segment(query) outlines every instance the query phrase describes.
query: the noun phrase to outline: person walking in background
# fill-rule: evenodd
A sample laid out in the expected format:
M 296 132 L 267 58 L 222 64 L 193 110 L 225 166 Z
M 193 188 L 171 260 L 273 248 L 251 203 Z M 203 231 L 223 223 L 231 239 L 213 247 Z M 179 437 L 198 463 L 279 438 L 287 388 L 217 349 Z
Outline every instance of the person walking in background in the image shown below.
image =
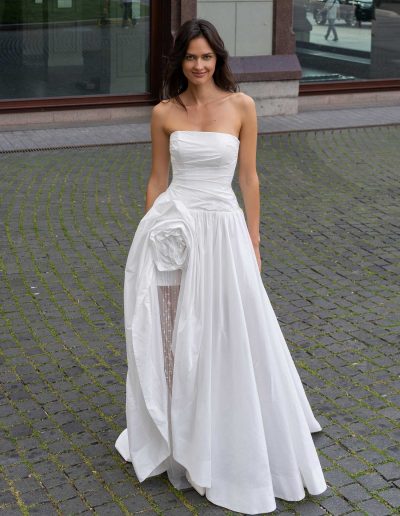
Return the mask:
M 333 41 L 338 41 L 338 37 L 337 32 L 335 27 L 335 23 L 338 15 L 339 4 L 339 0 L 327 0 L 324 10 L 327 14 L 328 28 L 325 38 L 327 41 L 331 32 L 333 32 L 334 37 Z
M 133 19 L 133 17 L 132 4 L 133 0 L 121 0 L 121 5 L 123 8 L 123 15 L 122 26 L 125 27 L 134 26 L 136 23 L 136 19 Z

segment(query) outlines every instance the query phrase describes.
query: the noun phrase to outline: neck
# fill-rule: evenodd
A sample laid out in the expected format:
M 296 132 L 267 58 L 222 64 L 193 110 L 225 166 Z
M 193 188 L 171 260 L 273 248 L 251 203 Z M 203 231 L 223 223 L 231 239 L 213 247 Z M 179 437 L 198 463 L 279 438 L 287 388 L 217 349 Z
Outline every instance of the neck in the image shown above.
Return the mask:
M 213 81 L 210 81 L 205 84 L 197 86 L 189 82 L 186 92 L 186 99 L 188 104 L 191 105 L 200 106 L 210 101 L 216 95 L 219 90 Z

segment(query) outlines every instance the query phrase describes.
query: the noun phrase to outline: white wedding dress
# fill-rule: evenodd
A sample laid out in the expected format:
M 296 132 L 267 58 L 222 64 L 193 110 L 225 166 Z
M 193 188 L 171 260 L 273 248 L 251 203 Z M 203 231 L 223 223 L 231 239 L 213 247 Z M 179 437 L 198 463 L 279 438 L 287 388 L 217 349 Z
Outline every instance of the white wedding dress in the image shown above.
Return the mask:
M 160 195 L 138 225 L 126 264 L 124 293 L 125 321 L 128 365 L 126 401 L 127 428 L 118 437 L 115 446 L 124 459 L 132 462 L 139 482 L 166 471 L 172 484 L 178 489 L 192 486 L 212 502 L 231 510 L 251 514 L 271 512 L 277 507 L 275 497 L 297 502 L 305 496 L 304 486 L 311 495 L 321 494 L 327 487 L 311 434 L 321 430 L 308 401 L 301 381 L 263 284 L 242 210 L 231 186 L 237 160 L 240 142 L 234 135 L 220 132 L 176 131 L 169 136 L 173 178 L 167 190 Z

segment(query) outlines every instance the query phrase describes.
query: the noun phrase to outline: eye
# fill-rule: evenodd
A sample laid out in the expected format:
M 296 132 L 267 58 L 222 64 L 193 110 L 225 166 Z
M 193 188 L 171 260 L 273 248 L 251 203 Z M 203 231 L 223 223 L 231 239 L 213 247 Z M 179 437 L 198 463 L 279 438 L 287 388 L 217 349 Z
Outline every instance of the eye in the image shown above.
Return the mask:
M 208 54 L 204 56 L 205 61 L 206 60 L 208 60 L 212 59 L 213 55 L 212 54 Z
M 193 56 L 191 55 L 186 55 L 185 58 L 185 60 L 189 61 L 193 60 Z

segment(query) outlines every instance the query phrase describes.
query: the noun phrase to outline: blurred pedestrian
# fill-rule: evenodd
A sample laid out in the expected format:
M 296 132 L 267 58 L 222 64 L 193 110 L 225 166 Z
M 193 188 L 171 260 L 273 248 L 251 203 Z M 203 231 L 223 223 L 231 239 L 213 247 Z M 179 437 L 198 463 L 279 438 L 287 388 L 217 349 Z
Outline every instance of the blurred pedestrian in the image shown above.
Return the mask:
M 339 4 L 339 0 L 327 0 L 325 6 L 324 10 L 327 14 L 328 28 L 325 37 L 326 41 L 332 31 L 334 37 L 333 41 L 338 41 L 338 37 L 335 25 L 338 15 Z
M 121 5 L 123 8 L 123 15 L 122 26 L 126 28 L 130 26 L 134 26 L 136 23 L 136 19 L 133 19 L 132 4 L 133 0 L 121 0 Z

